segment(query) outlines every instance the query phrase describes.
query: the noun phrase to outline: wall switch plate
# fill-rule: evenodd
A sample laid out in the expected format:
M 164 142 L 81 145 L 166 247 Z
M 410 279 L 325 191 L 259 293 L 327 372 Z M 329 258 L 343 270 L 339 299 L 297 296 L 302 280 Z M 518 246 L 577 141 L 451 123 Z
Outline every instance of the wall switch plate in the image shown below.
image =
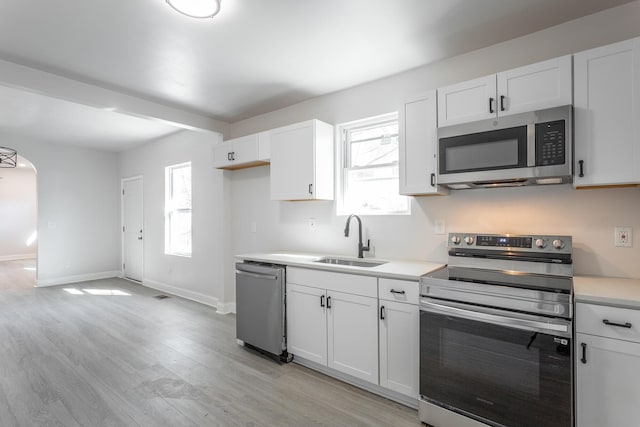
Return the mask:
M 310 230 L 315 230 L 316 228 L 316 218 L 309 218 L 309 226 Z
M 442 235 L 446 234 L 445 221 L 443 220 L 436 220 L 434 223 L 434 234 L 438 235 Z
M 632 247 L 632 227 L 617 226 L 615 229 L 615 247 Z
M 48 229 L 56 229 L 57 227 L 57 226 L 56 222 L 48 222 Z

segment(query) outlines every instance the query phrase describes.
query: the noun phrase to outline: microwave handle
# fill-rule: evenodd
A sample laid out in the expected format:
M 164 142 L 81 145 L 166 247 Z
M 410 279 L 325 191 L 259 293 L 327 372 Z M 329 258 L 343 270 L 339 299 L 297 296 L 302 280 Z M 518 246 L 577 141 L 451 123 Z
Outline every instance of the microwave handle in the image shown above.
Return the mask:
M 536 143 L 535 124 L 527 124 L 527 167 L 536 167 Z

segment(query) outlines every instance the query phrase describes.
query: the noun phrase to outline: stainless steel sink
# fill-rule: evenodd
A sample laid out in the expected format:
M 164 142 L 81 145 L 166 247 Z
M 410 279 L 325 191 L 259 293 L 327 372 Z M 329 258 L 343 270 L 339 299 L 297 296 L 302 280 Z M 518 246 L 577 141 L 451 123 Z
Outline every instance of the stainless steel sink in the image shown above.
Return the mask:
M 318 259 L 313 261 L 316 262 L 328 264 L 351 266 L 364 267 L 375 267 L 387 263 L 386 261 L 369 261 L 349 259 L 328 257 Z

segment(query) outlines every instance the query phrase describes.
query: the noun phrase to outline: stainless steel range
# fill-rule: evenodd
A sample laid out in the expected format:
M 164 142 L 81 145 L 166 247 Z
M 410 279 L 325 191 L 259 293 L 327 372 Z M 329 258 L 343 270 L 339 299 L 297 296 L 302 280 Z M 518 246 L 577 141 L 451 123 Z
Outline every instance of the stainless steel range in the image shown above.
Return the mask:
M 422 277 L 420 308 L 420 420 L 435 427 L 466 426 L 573 427 L 572 306 L 572 240 L 570 236 L 504 235 L 453 233 L 449 235 L 448 266 Z

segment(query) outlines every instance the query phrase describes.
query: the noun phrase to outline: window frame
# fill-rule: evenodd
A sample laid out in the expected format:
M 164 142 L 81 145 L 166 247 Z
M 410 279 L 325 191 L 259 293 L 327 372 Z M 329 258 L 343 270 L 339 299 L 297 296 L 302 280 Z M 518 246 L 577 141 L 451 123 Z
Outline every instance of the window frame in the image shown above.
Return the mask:
M 191 206 L 188 208 L 183 207 L 179 208 L 170 208 L 173 204 L 173 189 L 174 191 L 173 181 L 174 177 L 173 172 L 180 169 L 189 167 L 189 173 L 191 180 L 191 188 L 189 189 L 193 198 L 193 170 L 192 161 L 171 165 L 165 167 L 165 201 L 164 205 L 165 217 L 165 243 L 164 251 L 165 255 L 170 255 L 182 257 L 191 258 L 193 251 L 193 199 L 191 201 Z M 171 226 L 172 215 L 174 212 L 189 213 L 191 225 L 189 232 L 190 236 L 190 243 L 189 252 L 173 251 L 171 245 Z
M 348 211 L 345 199 L 348 195 L 347 185 L 349 171 L 362 170 L 369 170 L 378 168 L 395 167 L 399 168 L 399 155 L 398 161 L 376 165 L 349 167 L 350 159 L 350 146 L 351 142 L 348 139 L 348 133 L 352 131 L 369 128 L 383 126 L 388 123 L 398 122 L 398 145 L 399 141 L 400 124 L 398 111 L 340 124 L 336 126 L 336 140 L 339 145 L 336 158 L 336 189 L 337 197 L 336 210 L 337 216 L 346 216 L 352 214 L 357 214 L 361 216 L 382 216 L 411 215 L 412 202 L 410 198 L 399 194 L 399 173 L 398 171 L 397 184 L 398 196 L 406 199 L 406 209 L 397 211 L 376 211 L 368 210 L 364 211 L 360 210 Z

